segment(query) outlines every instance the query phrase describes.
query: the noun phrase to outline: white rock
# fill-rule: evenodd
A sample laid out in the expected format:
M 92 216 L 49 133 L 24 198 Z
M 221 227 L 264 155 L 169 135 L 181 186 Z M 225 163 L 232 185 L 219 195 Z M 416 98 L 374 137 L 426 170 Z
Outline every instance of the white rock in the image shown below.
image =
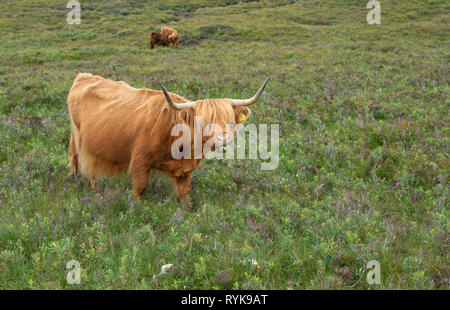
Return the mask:
M 153 280 L 156 280 L 157 277 L 164 274 L 168 274 L 167 273 L 173 266 L 173 264 L 166 264 L 161 267 L 161 272 L 159 274 L 155 275 L 153 275 Z
M 164 274 L 166 274 L 173 266 L 173 264 L 165 264 L 167 265 L 163 265 L 161 268 L 161 271 L 159 275 Z

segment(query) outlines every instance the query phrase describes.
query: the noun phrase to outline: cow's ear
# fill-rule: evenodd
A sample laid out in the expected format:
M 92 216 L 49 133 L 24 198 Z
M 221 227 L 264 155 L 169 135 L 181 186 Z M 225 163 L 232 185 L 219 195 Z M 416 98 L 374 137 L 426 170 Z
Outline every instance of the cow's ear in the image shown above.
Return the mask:
M 244 106 L 238 106 L 240 107 L 235 107 L 235 122 L 238 123 L 243 123 L 247 117 L 251 114 L 251 110 L 248 108 Z

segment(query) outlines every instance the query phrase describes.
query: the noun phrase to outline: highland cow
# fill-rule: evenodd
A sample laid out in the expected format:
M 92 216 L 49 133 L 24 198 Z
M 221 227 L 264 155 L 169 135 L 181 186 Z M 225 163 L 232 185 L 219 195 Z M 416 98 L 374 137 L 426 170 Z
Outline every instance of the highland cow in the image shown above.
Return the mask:
M 189 159 L 174 159 L 171 151 L 172 143 L 180 137 L 172 136 L 171 129 L 178 124 L 185 124 L 192 132 L 194 128 L 194 118 L 201 118 L 203 126 L 210 124 L 217 124 L 219 129 L 211 133 L 210 137 L 219 141 L 229 143 L 234 132 L 230 132 L 228 124 L 239 124 L 251 113 L 248 106 L 256 102 L 261 95 L 270 77 L 264 83 L 257 93 L 252 98 L 243 100 L 225 99 L 209 99 L 190 102 L 181 96 L 167 92 L 161 84 L 162 91 L 142 88 L 136 89 L 123 82 L 119 82 L 86 73 L 79 73 L 70 90 L 67 102 L 70 116 L 71 128 L 71 135 L 69 147 L 70 164 L 72 175 L 80 172 L 88 177 L 88 184 L 95 189 L 97 185 L 96 177 L 127 173 L 132 175 L 132 187 L 137 197 L 141 198 L 148 183 L 150 170 L 160 170 L 175 181 L 179 198 L 185 202 L 191 188 L 191 174 L 199 165 L 205 154 L 201 154 L 201 158 Z M 201 142 L 203 146 L 210 138 L 203 136 Z

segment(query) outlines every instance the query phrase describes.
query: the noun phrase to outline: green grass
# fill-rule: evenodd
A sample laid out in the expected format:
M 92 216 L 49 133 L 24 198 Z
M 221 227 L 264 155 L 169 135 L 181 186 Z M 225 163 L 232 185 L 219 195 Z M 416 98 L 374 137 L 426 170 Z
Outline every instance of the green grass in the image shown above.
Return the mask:
M 1 1 L 0 10 L 0 289 L 102 289 L 106 288 L 153 289 L 347 289 L 356 283 L 355 289 L 449 289 L 449 55 L 449 1 L 381 0 L 381 25 L 366 24 L 367 0 L 229 1 L 82 1 L 81 25 L 67 25 L 65 1 Z M 143 202 L 134 200 L 128 175 L 101 180 L 97 193 L 86 187 L 87 180 L 69 177 L 67 148 L 71 129 L 65 100 L 77 72 L 88 72 L 127 82 L 136 87 L 158 88 L 159 80 L 170 90 L 187 98 L 244 97 L 254 92 L 269 72 L 274 75 L 261 101 L 254 105 L 248 123 L 280 123 L 280 165 L 275 171 L 261 171 L 259 160 L 206 160 L 194 173 L 191 199 L 196 207 L 195 213 L 179 203 L 167 178 L 159 174 L 152 175 Z M 149 49 L 149 34 L 166 24 L 177 28 L 182 38 L 179 49 L 163 48 Z M 369 286 L 364 277 L 358 282 L 365 263 L 374 259 L 381 263 L 381 285 Z M 81 262 L 82 284 L 74 287 L 66 283 L 66 263 L 73 258 Z M 153 278 L 167 262 L 175 265 L 170 273 Z M 260 267 L 251 265 L 252 258 Z

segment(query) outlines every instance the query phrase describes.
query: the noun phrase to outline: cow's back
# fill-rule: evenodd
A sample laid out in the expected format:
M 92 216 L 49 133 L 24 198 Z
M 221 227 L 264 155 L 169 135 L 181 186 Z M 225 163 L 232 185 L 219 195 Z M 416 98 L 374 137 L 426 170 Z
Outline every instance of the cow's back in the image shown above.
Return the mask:
M 166 35 L 172 40 L 178 37 L 178 32 L 174 29 L 169 27 L 163 26 L 161 29 L 161 33 Z
M 79 73 L 75 79 L 73 84 L 70 90 L 67 102 L 70 115 L 72 120 L 77 127 L 81 126 L 80 125 L 80 120 L 81 98 L 86 87 L 97 84 L 102 78 L 99 76 L 95 76 L 91 74 L 87 73 Z

